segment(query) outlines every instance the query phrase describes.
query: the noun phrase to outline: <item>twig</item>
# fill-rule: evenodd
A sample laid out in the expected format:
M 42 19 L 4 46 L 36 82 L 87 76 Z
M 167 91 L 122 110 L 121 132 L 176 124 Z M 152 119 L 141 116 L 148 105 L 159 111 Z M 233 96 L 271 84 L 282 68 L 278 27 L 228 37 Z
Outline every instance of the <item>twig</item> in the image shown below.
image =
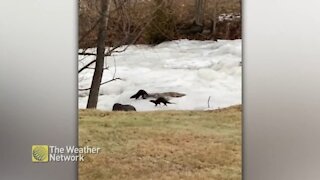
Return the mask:
M 83 67 L 77 72 L 79 73 L 83 71 L 83 70 L 87 68 L 92 64 L 96 62 L 96 60 L 94 60 L 92 61 Z
M 79 42 L 81 42 L 95 29 L 99 23 L 101 21 L 102 17 L 100 17 L 91 28 L 92 29 L 90 29 L 80 38 Z
M 114 67 L 115 71 L 114 69 L 113 80 L 115 78 L 116 70 L 116 62 L 114 57 L 113 55 L 114 65 L 115 69 Z
M 209 96 L 208 100 L 207 104 L 208 102 L 208 108 L 210 108 L 210 102 L 211 96 Z
M 120 78 L 116 78 L 109 80 L 100 84 L 101 85 L 111 82 L 117 80 L 123 80 Z
M 85 69 L 93 69 L 94 70 L 96 68 L 92 67 L 88 67 Z M 110 67 L 107 67 L 103 68 L 103 70 L 108 70 L 109 68 Z
M 79 52 L 78 55 L 92 56 L 96 56 L 98 54 L 94 53 L 89 53 L 83 52 Z
M 120 78 L 113 78 L 113 79 L 106 81 L 100 84 L 100 86 L 104 84 L 106 84 L 116 80 L 123 80 Z M 83 89 L 78 89 L 78 91 L 84 91 L 92 89 L 90 88 L 87 88 Z

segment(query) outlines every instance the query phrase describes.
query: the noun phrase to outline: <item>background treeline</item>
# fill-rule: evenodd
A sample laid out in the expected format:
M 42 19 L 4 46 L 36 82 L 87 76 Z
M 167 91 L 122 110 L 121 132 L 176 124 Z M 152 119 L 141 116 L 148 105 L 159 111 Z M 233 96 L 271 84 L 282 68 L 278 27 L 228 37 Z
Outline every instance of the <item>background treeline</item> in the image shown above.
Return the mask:
M 157 44 L 164 41 L 173 40 L 184 38 L 201 40 L 230 39 L 237 39 L 241 38 L 241 0 L 109 0 L 109 3 L 107 16 L 106 45 L 111 46 L 116 46 L 119 44 Z M 79 0 L 79 48 L 97 47 L 97 43 L 99 28 L 99 23 L 101 19 L 101 0 Z

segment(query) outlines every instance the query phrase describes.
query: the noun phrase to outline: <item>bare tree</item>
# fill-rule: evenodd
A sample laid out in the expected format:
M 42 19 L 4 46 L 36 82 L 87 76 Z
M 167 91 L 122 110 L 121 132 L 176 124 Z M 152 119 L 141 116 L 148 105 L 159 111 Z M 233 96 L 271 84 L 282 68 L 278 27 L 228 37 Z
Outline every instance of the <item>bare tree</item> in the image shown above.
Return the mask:
M 97 49 L 97 53 L 86 52 L 89 49 L 82 49 L 81 52 L 78 52 L 78 55 L 91 56 L 96 56 L 96 58 L 82 67 L 78 72 L 79 73 L 86 69 L 90 69 L 94 68 L 94 73 L 92 81 L 90 88 L 80 89 L 78 91 L 90 90 L 88 99 L 87 108 L 96 108 L 97 106 L 98 99 L 100 87 L 101 85 L 117 80 L 121 80 L 121 78 L 115 76 L 115 72 L 112 79 L 102 82 L 103 71 L 109 68 L 104 66 L 104 58 L 110 56 L 114 53 L 124 52 L 130 45 L 135 43 L 139 39 L 146 28 L 152 22 L 153 18 L 149 18 L 150 14 L 146 14 L 142 19 L 141 23 L 134 27 L 132 25 L 132 21 L 129 9 L 130 1 L 126 0 L 112 0 L 115 6 L 114 10 L 110 11 L 111 0 L 100 0 L 101 2 L 99 12 L 100 16 L 94 26 L 87 31 L 80 39 L 80 41 L 85 39 L 85 38 L 89 33 L 93 32 L 96 27 L 98 27 Z M 108 47 L 106 50 L 107 31 L 108 21 L 110 17 L 110 13 L 117 13 L 116 15 L 119 19 L 119 24 L 121 24 L 118 29 L 117 33 L 121 33 L 123 38 L 118 41 L 113 47 Z M 151 17 L 156 11 L 156 10 L 151 13 Z M 80 62 L 83 59 L 79 59 Z M 157 9 L 161 7 L 157 7 Z M 93 67 L 89 67 L 92 65 Z
M 101 17 L 99 27 L 97 45 L 97 55 L 95 69 L 93 77 L 89 95 L 87 106 L 87 108 L 96 108 L 98 100 L 99 93 L 101 81 L 102 80 L 104 65 L 105 52 L 106 40 L 106 33 L 108 20 L 108 16 L 110 5 L 110 1 L 108 0 L 101 0 Z
M 214 7 L 212 13 L 212 17 L 211 22 L 212 20 L 211 35 L 211 39 L 215 40 L 217 39 L 216 35 L 217 37 L 217 32 L 216 27 L 218 19 L 217 13 L 219 12 L 217 12 L 218 8 L 218 0 L 214 0 Z
M 181 34 L 193 35 L 194 34 L 202 33 L 204 29 L 204 16 L 205 4 L 205 0 L 195 0 L 194 9 L 195 7 L 194 15 L 194 19 L 192 24 L 188 26 L 182 28 L 177 31 Z

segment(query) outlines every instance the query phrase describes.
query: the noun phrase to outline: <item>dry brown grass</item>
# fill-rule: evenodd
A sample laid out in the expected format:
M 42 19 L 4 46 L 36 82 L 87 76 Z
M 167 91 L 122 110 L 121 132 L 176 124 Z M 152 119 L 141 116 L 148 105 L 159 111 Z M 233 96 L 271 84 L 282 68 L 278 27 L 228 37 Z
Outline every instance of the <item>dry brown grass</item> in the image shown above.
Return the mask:
M 84 162 L 79 163 L 79 179 L 85 180 L 110 179 L 132 180 L 139 179 L 203 179 L 232 180 L 241 179 L 241 106 L 236 106 L 230 108 L 213 111 L 171 111 L 149 112 L 105 112 L 94 110 L 81 110 L 79 118 L 79 146 L 97 146 L 102 148 L 102 153 L 87 156 Z

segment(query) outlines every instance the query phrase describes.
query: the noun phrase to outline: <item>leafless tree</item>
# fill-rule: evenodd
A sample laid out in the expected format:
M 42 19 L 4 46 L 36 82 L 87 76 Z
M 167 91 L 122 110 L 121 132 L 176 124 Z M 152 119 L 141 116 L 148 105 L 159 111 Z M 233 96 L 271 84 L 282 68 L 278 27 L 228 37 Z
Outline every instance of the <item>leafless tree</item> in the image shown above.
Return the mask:
M 108 20 L 108 15 L 110 7 L 110 0 L 101 0 L 101 17 L 99 25 L 98 37 L 97 44 L 97 55 L 95 68 L 93 77 L 90 90 L 87 106 L 87 108 L 96 108 L 97 104 L 101 81 L 102 80 L 104 64 L 104 60 L 105 56 L 104 57 L 106 42 L 106 32 Z
M 78 73 L 81 73 L 84 69 L 92 68 L 91 65 L 94 66 L 94 73 L 92 81 L 90 88 L 82 89 L 78 90 L 89 90 L 89 96 L 87 106 L 87 108 L 96 108 L 97 106 L 98 99 L 100 87 L 101 85 L 117 80 L 122 80 L 114 75 L 113 78 L 105 82 L 102 82 L 103 71 L 109 68 L 104 66 L 105 62 L 105 58 L 112 55 L 112 53 L 117 53 L 125 51 L 130 45 L 135 43 L 139 39 L 146 27 L 150 24 L 153 19 L 149 17 L 151 14 L 146 14 L 140 24 L 134 27 L 132 25 L 132 21 L 129 9 L 130 4 L 130 0 L 113 0 L 114 9 L 110 11 L 111 0 L 100 0 L 100 5 L 99 14 L 100 16 L 92 28 L 81 37 L 80 36 L 80 41 L 85 39 L 85 35 L 86 36 L 96 28 L 98 28 L 97 49 L 97 53 L 87 52 L 88 49 L 84 49 L 78 52 L 79 55 L 90 56 L 95 56 L 97 58 L 88 63 L 78 70 Z M 121 26 L 119 26 L 119 31 L 116 33 L 122 33 L 123 37 L 119 42 L 112 47 L 106 48 L 107 33 L 108 25 L 108 21 L 110 17 L 110 13 L 117 13 Z M 157 11 L 155 10 L 151 15 Z
M 205 4 L 205 0 L 195 0 L 195 24 L 198 25 L 203 26 L 204 20 L 204 16 Z
M 215 39 L 217 39 L 216 35 L 217 37 L 217 31 L 216 26 L 218 19 L 217 11 L 218 9 L 218 0 L 214 0 L 214 7 L 212 11 L 212 17 L 211 22 L 212 20 L 211 35 L 211 39 L 217 40 Z

